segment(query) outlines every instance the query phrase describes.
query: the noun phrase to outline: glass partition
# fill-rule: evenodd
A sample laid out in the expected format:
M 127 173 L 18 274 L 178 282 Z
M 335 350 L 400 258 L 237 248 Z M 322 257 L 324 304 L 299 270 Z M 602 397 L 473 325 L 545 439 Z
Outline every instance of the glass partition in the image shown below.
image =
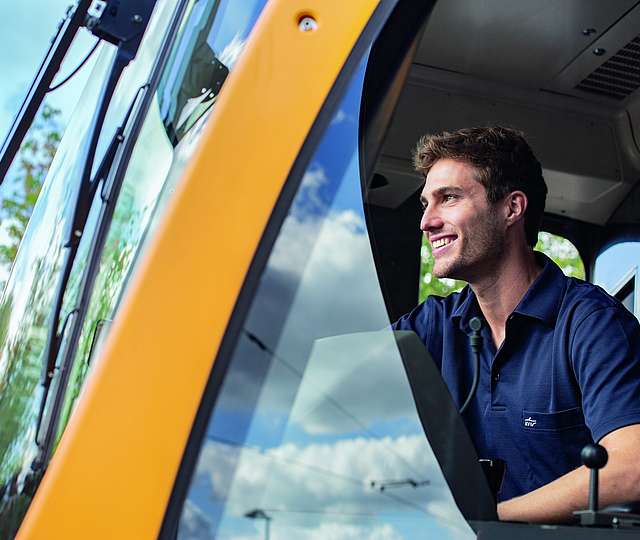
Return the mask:
M 179 524 L 178 539 L 230 538 L 330 538 L 334 539 L 471 538 L 475 537 L 455 504 L 421 426 L 393 334 L 378 280 L 365 221 L 361 188 L 358 146 L 359 112 L 365 63 L 361 64 L 311 160 L 264 271 L 210 419 Z

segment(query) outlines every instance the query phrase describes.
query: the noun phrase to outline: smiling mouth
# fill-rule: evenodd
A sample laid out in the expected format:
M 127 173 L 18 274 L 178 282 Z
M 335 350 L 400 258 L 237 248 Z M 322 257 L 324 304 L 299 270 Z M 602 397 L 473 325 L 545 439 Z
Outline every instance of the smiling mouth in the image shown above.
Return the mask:
M 433 252 L 434 251 L 439 250 L 450 244 L 456 240 L 456 237 L 451 236 L 453 237 L 445 237 L 434 240 L 431 244 Z

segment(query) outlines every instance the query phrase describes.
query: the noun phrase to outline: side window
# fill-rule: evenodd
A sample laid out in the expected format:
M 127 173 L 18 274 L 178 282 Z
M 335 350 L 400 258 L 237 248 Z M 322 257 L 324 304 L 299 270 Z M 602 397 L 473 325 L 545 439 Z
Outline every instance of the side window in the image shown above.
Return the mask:
M 439 278 L 433 274 L 434 259 L 431 252 L 431 246 L 423 234 L 420 252 L 420 271 L 419 294 L 419 302 L 423 302 L 427 297 L 432 295 L 441 296 L 447 296 L 452 293 L 460 291 L 465 286 L 466 282 L 459 280 L 444 278 Z
M 538 235 L 538 241 L 534 249 L 545 254 L 557 264 L 567 276 L 579 278 L 584 280 L 586 275 L 584 264 L 576 247 L 567 239 L 549 232 L 541 231 Z
M 609 247 L 599 254 L 595 261 L 594 282 L 604 288 L 607 292 L 621 301 L 626 308 L 640 319 L 640 305 L 638 297 L 638 281 L 637 277 L 640 258 L 640 242 L 622 242 Z
M 227 75 L 241 54 L 245 42 L 265 4 L 265 0 L 254 0 L 237 4 L 228 0 L 209 2 L 205 0 L 190 0 L 177 37 L 165 66 L 128 164 L 101 255 L 95 283 L 72 367 L 69 386 L 59 426 L 59 436 L 63 430 L 93 359 L 97 357 L 115 315 L 125 287 L 143 248 L 150 237 L 174 191 L 177 183 L 197 144 L 206 120 L 211 112 Z
M 393 335 L 375 267 L 362 199 L 358 136 L 360 104 L 365 65 L 361 63 L 313 155 L 273 247 L 241 330 L 206 430 L 179 523 L 177 539 L 261 537 L 294 538 L 410 538 L 418 531 L 426 537 L 470 539 L 474 535 L 458 510 L 421 427 Z

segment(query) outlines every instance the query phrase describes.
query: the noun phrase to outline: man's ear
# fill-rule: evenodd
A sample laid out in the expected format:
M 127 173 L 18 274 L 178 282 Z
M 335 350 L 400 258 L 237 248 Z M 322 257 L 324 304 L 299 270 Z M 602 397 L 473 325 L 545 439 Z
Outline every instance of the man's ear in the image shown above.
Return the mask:
M 524 219 L 524 215 L 528 205 L 528 200 L 525 193 L 521 191 L 514 191 L 505 196 L 504 205 L 506 222 L 508 226 L 512 225 L 517 222 Z

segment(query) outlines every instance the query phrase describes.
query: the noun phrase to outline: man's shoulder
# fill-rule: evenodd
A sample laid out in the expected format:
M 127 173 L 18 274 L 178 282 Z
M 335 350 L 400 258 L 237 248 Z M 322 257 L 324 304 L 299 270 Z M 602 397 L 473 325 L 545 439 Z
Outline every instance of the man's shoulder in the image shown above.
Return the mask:
M 446 296 L 430 295 L 421 303 L 394 323 L 393 328 L 398 330 L 409 329 L 416 331 L 420 335 L 426 334 L 428 327 L 432 325 L 434 321 L 443 319 L 448 320 L 454 315 L 462 309 L 469 296 L 469 288 L 467 285 L 462 291 L 452 293 Z
M 603 310 L 615 311 L 620 313 L 624 318 L 634 318 L 632 314 L 627 310 L 621 302 L 612 296 L 599 286 L 582 280 L 577 278 L 566 277 L 566 286 L 560 309 L 566 314 L 571 314 L 574 321 L 579 322 L 592 315 Z

